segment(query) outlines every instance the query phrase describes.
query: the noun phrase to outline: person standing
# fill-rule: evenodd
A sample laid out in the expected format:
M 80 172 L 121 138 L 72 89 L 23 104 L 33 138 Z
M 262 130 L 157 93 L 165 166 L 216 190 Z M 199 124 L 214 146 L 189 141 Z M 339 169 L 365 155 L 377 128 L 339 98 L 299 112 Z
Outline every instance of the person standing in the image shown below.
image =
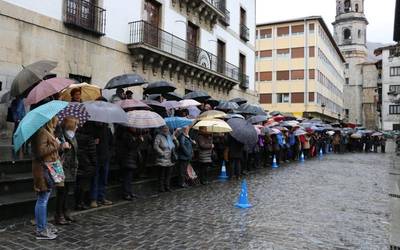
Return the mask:
M 32 150 L 33 154 L 32 165 L 32 170 L 34 186 L 34 189 L 37 195 L 37 199 L 35 207 L 36 238 L 38 240 L 52 240 L 57 238 L 56 230 L 50 228 L 47 221 L 47 211 L 48 201 L 52 190 L 55 184 L 46 166 L 46 163 L 60 162 L 59 150 L 68 145 L 62 144 L 56 138 L 54 132 L 58 122 L 58 117 L 54 117 L 40 129 L 35 134 L 32 138 Z
M 76 139 L 75 134 L 77 128 L 78 122 L 75 118 L 70 117 L 66 117 L 63 121 L 61 125 L 61 133 L 62 141 L 68 143 L 66 147 L 63 148 L 61 156 L 62 163 L 65 176 L 64 186 L 57 186 L 56 200 L 56 204 L 55 223 L 59 225 L 65 225 L 69 224 L 74 221 L 71 217 L 69 212 L 68 199 L 68 193 L 73 187 L 76 180 L 77 171 L 78 163 L 77 152 L 78 148 Z
M 170 186 L 170 181 L 173 167 L 174 163 L 172 158 L 174 153 L 173 152 L 175 149 L 175 145 L 174 140 L 172 136 L 169 131 L 169 129 L 167 126 L 163 126 L 160 132 L 156 136 L 153 144 L 153 148 L 157 154 L 155 164 L 159 169 L 159 192 L 171 191 Z
M 199 155 L 198 163 L 199 161 L 199 171 L 200 183 L 204 185 L 208 185 L 208 175 L 207 177 L 208 167 L 211 165 L 212 161 L 212 151 L 214 147 L 211 133 L 208 133 L 206 127 L 200 127 L 199 130 L 199 134 L 197 138 L 197 142 Z
M 124 90 L 121 88 L 117 88 L 116 91 L 117 92 L 113 95 L 112 96 L 110 100 L 111 103 L 115 103 L 122 100 L 126 99 L 126 96 Z
M 242 161 L 244 146 L 243 144 L 239 142 L 230 135 L 229 134 L 227 143 L 228 143 L 227 149 L 228 153 L 228 159 L 229 163 L 228 172 L 229 178 L 231 179 L 235 176 L 239 180 L 242 175 L 242 171 L 241 169 Z
M 182 133 L 178 136 L 178 140 L 179 144 L 177 155 L 178 154 L 179 177 L 179 185 L 182 189 L 183 188 L 187 187 L 186 180 L 186 174 L 188 165 L 192 159 L 193 155 L 193 152 L 192 141 L 189 135 L 190 128 L 191 127 L 187 126 L 183 128 L 182 129 Z
M 71 102 L 80 102 L 78 103 L 82 102 L 81 95 L 81 89 L 79 88 L 75 88 L 71 90 L 70 94 L 71 98 Z
M 380 139 L 381 153 L 385 153 L 386 143 L 386 138 L 383 136 L 382 135 Z
M 21 120 L 22 120 L 26 113 L 25 110 L 25 108 L 23 100 L 20 96 L 17 96 L 11 103 L 11 111 L 12 117 L 14 124 L 13 134 L 14 134 Z

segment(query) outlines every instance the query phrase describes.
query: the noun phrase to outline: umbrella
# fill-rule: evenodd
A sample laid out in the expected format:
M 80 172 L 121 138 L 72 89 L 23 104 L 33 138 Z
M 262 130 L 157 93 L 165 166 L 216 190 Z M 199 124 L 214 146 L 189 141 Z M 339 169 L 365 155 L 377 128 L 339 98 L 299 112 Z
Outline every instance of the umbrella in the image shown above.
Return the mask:
M 185 99 L 192 99 L 200 102 L 204 102 L 212 97 L 205 92 L 203 91 L 194 91 L 187 94 L 182 98 Z
M 268 122 L 266 125 L 266 127 L 271 127 L 269 128 L 277 126 L 280 124 L 278 122 L 272 121 L 273 122 Z
M 314 118 L 309 121 L 312 123 L 323 123 L 321 119 L 317 118 Z
M 192 107 L 188 107 L 187 109 L 189 113 L 189 117 L 192 118 L 197 118 L 200 114 L 201 113 L 200 109 L 195 106 L 190 106 Z
M 269 115 L 274 116 L 281 115 L 281 112 L 277 111 L 273 111 L 269 113 L 271 114 Z
M 277 115 L 272 118 L 272 119 L 277 122 L 280 122 L 284 120 L 285 118 L 285 117 L 281 115 Z
M 228 101 L 230 102 L 221 102 L 216 108 L 216 109 L 223 110 L 234 110 L 239 108 L 239 106 L 236 102 L 232 102 Z
M 228 119 L 237 118 L 245 120 L 245 117 L 243 115 L 231 113 L 229 114 L 227 114 L 226 119 Z
M 177 101 L 172 100 L 170 101 L 163 101 L 161 104 L 168 110 L 172 109 L 176 109 L 180 107 L 180 103 Z
M 12 92 L 8 91 L 6 92 L 2 95 L 0 100 L 0 104 L 4 104 L 9 102 L 11 99 L 11 93 Z
M 336 133 L 333 131 L 327 131 L 326 134 L 330 136 L 332 136 Z
M 119 105 L 102 101 L 87 101 L 89 102 L 84 102 L 84 105 L 90 117 L 89 121 L 95 121 L 105 123 L 124 123 L 128 122 L 126 114 L 122 108 Z
M 360 133 L 355 133 L 350 136 L 350 137 L 354 139 L 361 139 L 362 138 L 362 134 Z
M 200 114 L 197 119 L 200 120 L 212 119 L 219 118 L 225 118 L 227 116 L 225 112 L 214 110 L 208 110 L 210 111 L 206 111 Z
M 229 124 L 233 131 L 230 133 L 233 138 L 251 148 L 258 142 L 258 136 L 256 131 L 253 125 L 247 121 L 242 119 L 237 118 L 233 118 L 227 121 L 228 125 Z
M 266 127 L 268 128 L 264 128 L 264 133 L 267 134 L 272 135 L 276 134 L 280 134 L 282 133 L 279 129 L 275 128 L 270 128 Z
M 239 98 L 241 97 L 237 98 L 234 98 L 230 100 L 230 102 L 234 102 L 238 104 L 239 105 L 241 105 L 247 103 L 247 100 L 243 98 Z
M 83 126 L 84 123 L 89 120 L 90 116 L 86 110 L 86 109 L 83 103 L 71 102 L 73 103 L 69 103 L 69 105 L 59 112 L 57 115 L 59 119 L 59 123 L 63 123 L 61 122 L 67 117 L 72 117 L 76 118 L 79 122 L 79 126 Z
M 53 70 L 57 66 L 57 62 L 46 60 L 42 60 L 29 65 L 23 68 L 18 74 L 13 81 L 11 88 L 11 96 L 15 97 L 15 96 L 23 94 L 27 90 L 29 89 L 41 80 Z
M 298 129 L 294 131 L 294 135 L 296 136 L 299 136 L 307 134 L 307 132 L 301 129 Z
M 68 102 L 58 101 L 52 101 L 38 107 L 31 111 L 27 113 L 25 117 L 21 121 L 18 127 L 13 136 L 14 142 L 14 150 L 17 151 L 23 144 L 25 142 L 38 130 L 49 121 L 58 113 L 68 105 Z
M 149 96 L 148 94 L 146 99 L 149 100 L 154 100 L 160 102 L 161 100 L 162 95 L 158 94 L 150 94 Z
M 383 133 L 377 132 L 376 132 L 371 135 L 372 136 L 374 137 L 379 136 L 383 136 Z
M 282 116 L 284 116 L 284 120 L 286 121 L 290 121 L 298 119 L 293 115 L 294 114 L 287 112 L 289 113 L 283 113 Z
M 185 99 L 180 101 L 179 102 L 180 108 L 186 108 L 192 106 L 198 106 L 202 104 L 197 101 L 192 99 Z
M 212 106 L 213 107 L 215 107 L 219 105 L 220 103 L 220 101 L 213 99 L 209 99 L 205 102 L 208 104 Z
M 171 101 L 179 101 L 183 99 L 182 96 L 181 96 L 178 94 L 174 92 L 168 92 L 170 93 L 166 93 L 162 95 L 166 100 Z
M 172 92 L 177 88 L 173 85 L 165 81 L 159 81 L 148 84 L 148 86 L 144 89 L 144 93 L 145 95 L 154 94 L 165 94 L 171 92 Z
M 121 108 L 125 110 L 128 109 L 151 109 L 150 106 L 149 106 L 143 102 L 139 100 L 131 99 L 126 99 L 124 100 L 118 101 L 116 104 L 120 106 Z
M 124 74 L 115 77 L 108 81 L 108 82 L 105 87 L 105 89 L 125 88 L 128 87 L 134 86 L 138 86 L 143 84 L 146 83 L 144 79 L 138 74 Z
M 167 125 L 166 124 L 165 120 L 159 115 L 156 113 L 151 111 L 141 110 L 134 110 L 136 111 L 131 111 L 127 113 L 128 121 L 125 125 L 129 127 L 139 128 L 143 129 L 146 128 L 155 128 L 163 126 Z
M 43 100 L 48 97 L 53 95 L 61 91 L 69 86 L 75 82 L 75 81 L 70 79 L 62 78 L 54 77 L 56 78 L 52 78 L 45 80 L 41 81 L 39 84 L 32 89 L 25 100 L 26 105 L 30 105 L 35 104 Z
M 168 117 L 164 119 L 166 123 L 169 128 L 174 130 L 174 129 L 186 127 L 192 125 L 193 121 L 193 120 L 187 118 L 179 117 Z
M 260 123 L 264 122 L 268 120 L 268 117 L 264 115 L 255 115 L 257 116 L 250 117 L 248 120 L 249 122 L 253 124 Z
M 241 105 L 240 106 L 236 111 L 238 113 L 246 114 L 257 115 L 266 115 L 265 111 L 259 106 L 246 103 Z
M 144 100 L 143 102 L 149 106 L 153 109 L 156 110 L 165 111 L 166 109 L 165 105 L 155 100 Z
M 224 121 L 219 119 L 212 119 L 208 120 L 202 120 L 195 124 L 196 125 L 192 128 L 197 130 L 201 127 L 206 127 L 207 131 L 207 132 L 214 133 L 227 133 L 232 131 L 231 127 Z
M 79 88 L 81 91 L 81 100 L 84 101 L 93 101 L 101 97 L 101 89 L 97 85 L 85 83 L 82 83 L 78 84 L 72 84 L 66 89 L 61 93 L 61 99 L 65 101 L 71 101 L 71 97 L 70 92 L 71 94 L 72 89 Z

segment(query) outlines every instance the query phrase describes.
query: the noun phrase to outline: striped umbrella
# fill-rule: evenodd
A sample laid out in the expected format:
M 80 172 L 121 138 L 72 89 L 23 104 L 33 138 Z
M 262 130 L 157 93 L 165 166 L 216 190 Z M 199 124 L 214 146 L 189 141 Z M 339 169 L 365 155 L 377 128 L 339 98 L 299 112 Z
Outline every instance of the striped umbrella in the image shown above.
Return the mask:
M 141 110 L 134 110 L 136 111 L 131 111 L 127 113 L 128 120 L 128 124 L 124 124 L 128 127 L 141 128 L 143 129 L 146 128 L 156 128 L 167 125 L 165 121 L 161 116 L 156 113 L 151 111 Z

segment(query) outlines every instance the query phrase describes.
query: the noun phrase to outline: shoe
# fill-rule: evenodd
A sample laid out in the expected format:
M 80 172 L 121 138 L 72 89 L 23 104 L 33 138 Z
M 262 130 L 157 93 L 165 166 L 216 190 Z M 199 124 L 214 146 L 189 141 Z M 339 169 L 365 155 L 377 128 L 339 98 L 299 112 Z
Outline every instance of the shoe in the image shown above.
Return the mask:
M 36 240 L 53 240 L 57 238 L 57 235 L 53 233 L 48 229 L 46 230 L 41 231 L 43 232 L 36 232 Z
M 98 204 L 105 206 L 108 206 L 113 205 L 113 202 L 105 199 L 103 200 L 98 202 Z
M 132 195 L 127 195 L 122 198 L 127 201 L 131 201 L 134 199 L 130 196 Z
M 89 207 L 82 203 L 83 204 L 80 204 L 76 205 L 76 210 L 85 211 L 83 210 L 88 210 L 89 208 Z
M 168 187 L 164 189 L 166 190 L 164 191 L 168 192 L 172 192 L 172 190 Z
M 77 221 L 74 219 L 69 215 L 64 215 L 65 220 L 71 223 L 73 223 Z
M 98 208 L 98 205 L 96 201 L 91 201 L 90 206 L 90 208 Z
M 49 223 L 47 223 L 47 228 L 51 233 L 56 234 L 58 233 L 58 229 L 53 224 Z
M 72 224 L 63 217 L 56 217 L 54 220 L 55 224 L 58 225 L 69 225 Z

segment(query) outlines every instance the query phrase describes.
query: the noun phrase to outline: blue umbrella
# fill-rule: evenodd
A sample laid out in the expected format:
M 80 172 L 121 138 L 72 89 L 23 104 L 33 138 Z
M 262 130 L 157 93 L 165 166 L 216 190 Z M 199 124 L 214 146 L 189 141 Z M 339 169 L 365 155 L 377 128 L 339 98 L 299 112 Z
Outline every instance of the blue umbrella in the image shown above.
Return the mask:
M 192 125 L 193 124 L 193 120 L 181 117 L 168 117 L 164 119 L 167 125 L 170 129 L 174 129 L 181 128 Z
M 16 151 L 37 131 L 44 125 L 49 121 L 63 109 L 68 106 L 68 102 L 60 101 L 51 101 L 34 109 L 26 114 L 26 115 L 21 121 L 13 137 L 14 139 L 14 150 Z

